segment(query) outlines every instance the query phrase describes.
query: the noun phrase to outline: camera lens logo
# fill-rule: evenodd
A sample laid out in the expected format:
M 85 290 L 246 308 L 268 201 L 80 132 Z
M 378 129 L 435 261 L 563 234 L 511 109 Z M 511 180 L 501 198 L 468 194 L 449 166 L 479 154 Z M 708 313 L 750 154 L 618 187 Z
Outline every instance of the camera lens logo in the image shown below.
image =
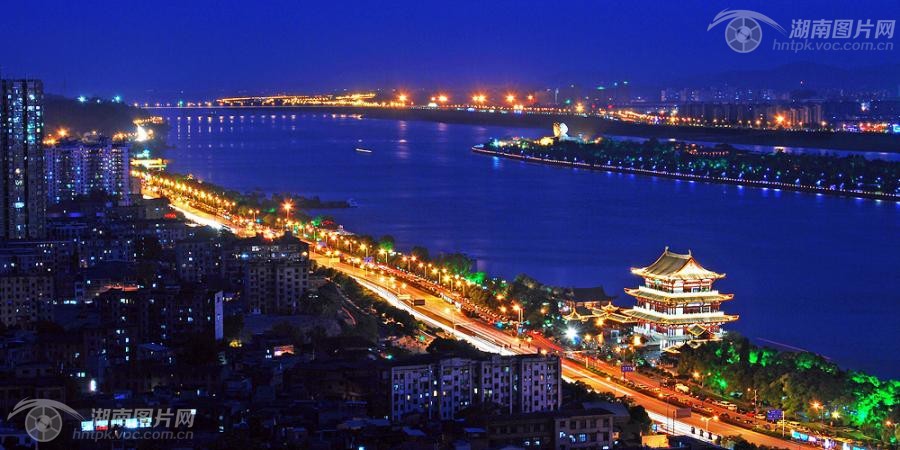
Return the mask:
M 716 15 L 712 23 L 708 27 L 708 31 L 723 22 L 728 22 L 725 28 L 725 40 L 729 47 L 736 52 L 741 53 L 749 53 L 756 49 L 759 45 L 762 39 L 762 29 L 760 22 L 767 24 L 784 34 L 787 32 L 776 22 L 772 19 L 758 12 L 746 10 L 725 10 Z
M 742 53 L 746 53 L 752 51 L 759 45 L 762 35 L 762 31 L 760 25 L 755 20 L 747 18 L 735 18 L 726 27 L 725 33 L 726 41 L 731 48 L 737 52 Z
M 61 402 L 45 399 L 36 399 L 32 400 L 26 399 L 19 402 L 8 416 L 7 420 L 28 409 L 25 418 L 25 429 L 29 436 L 38 442 L 48 442 L 56 438 L 62 430 L 63 421 L 60 411 L 64 412 L 80 420 L 84 420 L 84 417 L 77 412 Z

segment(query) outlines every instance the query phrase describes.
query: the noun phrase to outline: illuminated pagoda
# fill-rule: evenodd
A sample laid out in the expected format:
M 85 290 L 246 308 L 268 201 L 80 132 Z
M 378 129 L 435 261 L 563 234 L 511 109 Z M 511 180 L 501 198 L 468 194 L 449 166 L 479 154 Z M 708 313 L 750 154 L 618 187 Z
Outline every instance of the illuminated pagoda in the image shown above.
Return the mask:
M 602 312 L 602 308 L 607 305 L 611 304 L 613 297 L 608 296 L 602 286 L 588 288 L 568 288 L 559 293 L 562 300 L 560 307 L 560 312 L 563 318 L 568 321 L 586 321 L 598 317 Z
M 696 261 L 691 253 L 681 254 L 670 252 L 667 246 L 661 256 L 652 264 L 646 267 L 630 269 L 632 273 L 645 279 L 645 284 L 637 288 L 626 288 L 625 292 L 636 299 L 636 306 L 621 312 L 636 320 L 635 333 L 646 336 L 648 346 L 659 346 L 660 350 L 674 350 L 686 343 L 699 341 L 720 339 L 723 333 L 722 324 L 738 320 L 738 315 L 726 315 L 720 309 L 721 303 L 732 299 L 734 295 L 721 293 L 713 288 L 713 283 L 726 275 L 707 270 Z

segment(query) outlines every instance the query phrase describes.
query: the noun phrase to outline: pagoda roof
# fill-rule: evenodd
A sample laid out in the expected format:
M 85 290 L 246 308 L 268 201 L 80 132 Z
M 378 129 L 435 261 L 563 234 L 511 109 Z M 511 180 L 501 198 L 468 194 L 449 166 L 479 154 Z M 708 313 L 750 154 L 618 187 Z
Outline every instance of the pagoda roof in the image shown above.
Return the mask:
M 715 291 L 677 294 L 671 294 L 664 292 L 660 292 L 642 288 L 624 288 L 625 292 L 629 295 L 640 298 L 656 302 L 681 305 L 686 304 L 720 302 L 733 299 L 734 294 L 729 294 L 719 293 Z
M 571 312 L 563 316 L 567 320 L 576 321 L 585 321 L 592 318 L 599 318 L 603 320 L 609 320 L 614 322 L 623 324 L 630 323 L 635 323 L 639 321 L 632 317 L 623 314 L 623 309 L 615 306 L 611 303 L 607 303 L 597 308 L 589 309 L 581 306 L 573 308 Z
M 684 317 L 680 316 L 672 317 L 659 316 L 634 309 L 629 309 L 621 311 L 626 315 L 636 319 L 649 322 L 678 325 L 687 324 L 714 324 L 730 322 L 738 319 L 738 315 L 723 315 L 696 317 Z
M 649 278 L 668 280 L 689 280 L 720 279 L 726 275 L 707 270 L 695 260 L 690 251 L 686 254 L 680 254 L 671 252 L 667 246 L 660 257 L 652 264 L 648 266 L 640 268 L 632 268 L 631 272 L 636 275 Z
M 573 320 L 584 321 L 590 318 L 596 317 L 599 311 L 590 309 L 582 306 L 576 306 L 569 314 L 562 316 L 567 320 Z
M 622 313 L 625 311 L 621 308 L 615 306 L 610 303 L 605 305 L 601 306 L 598 316 L 604 320 L 610 320 L 619 323 L 636 323 L 637 320 Z
M 596 286 L 598 287 L 579 288 L 575 287 L 566 289 L 567 298 L 577 303 L 592 302 L 610 302 L 615 297 L 612 297 L 607 294 L 602 286 Z

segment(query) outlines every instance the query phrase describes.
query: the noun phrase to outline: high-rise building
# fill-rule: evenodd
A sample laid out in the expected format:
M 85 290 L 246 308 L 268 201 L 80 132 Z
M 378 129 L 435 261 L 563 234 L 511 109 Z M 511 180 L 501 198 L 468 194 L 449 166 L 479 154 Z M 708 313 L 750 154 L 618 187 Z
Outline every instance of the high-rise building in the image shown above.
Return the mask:
M 18 79 L 20 80 L 0 80 L 0 239 L 27 239 L 43 238 L 45 233 L 46 200 L 44 186 L 43 153 L 42 149 L 44 129 L 42 81 L 36 80 Z
M 242 274 L 242 296 L 249 312 L 256 314 L 292 314 L 297 312 L 302 298 L 308 287 L 308 276 L 310 265 L 308 253 L 309 249 L 308 244 L 288 233 L 281 237 L 270 241 L 257 237 L 241 240 L 236 243 L 228 265 L 239 267 Z
M 391 419 L 397 421 L 410 414 L 422 414 L 431 418 L 450 420 L 456 418 L 459 412 L 475 404 L 491 403 L 497 405 L 505 414 L 516 414 L 559 410 L 561 398 L 561 368 L 559 358 L 554 356 L 530 355 L 500 356 L 495 355 L 487 359 L 479 360 L 453 358 L 414 364 L 400 363 L 390 369 Z
M 52 203 L 57 203 L 100 192 L 119 198 L 121 204 L 127 204 L 131 193 L 129 153 L 130 155 L 130 145 L 126 142 L 116 142 L 104 137 L 93 139 L 72 139 L 60 141 L 45 149 L 45 174 L 48 200 Z
M 127 362 L 132 360 L 137 345 L 149 343 L 176 346 L 200 335 L 211 336 L 218 340 L 223 337 L 223 306 L 224 298 L 221 292 L 210 291 L 199 287 L 172 285 L 152 287 L 126 286 L 111 286 L 111 287 L 92 299 L 92 304 L 99 314 L 100 327 L 107 332 L 105 353 L 110 362 Z
M 0 323 L 5 326 L 10 327 L 29 325 L 39 321 L 49 321 L 51 317 L 53 294 L 53 277 L 45 274 L 11 274 L 0 276 Z
M 694 340 L 712 340 L 722 337 L 722 324 L 739 319 L 737 315 L 726 315 L 720 309 L 721 303 L 733 299 L 733 294 L 721 293 L 713 288 L 713 282 L 726 276 L 706 269 L 697 262 L 691 254 L 679 254 L 669 251 L 668 246 L 659 258 L 650 266 L 639 268 L 632 268 L 631 272 L 645 280 L 644 285 L 631 289 L 626 287 L 625 292 L 636 299 L 635 307 L 622 312 L 638 322 L 633 332 L 646 336 L 648 346 L 658 346 L 660 350 Z

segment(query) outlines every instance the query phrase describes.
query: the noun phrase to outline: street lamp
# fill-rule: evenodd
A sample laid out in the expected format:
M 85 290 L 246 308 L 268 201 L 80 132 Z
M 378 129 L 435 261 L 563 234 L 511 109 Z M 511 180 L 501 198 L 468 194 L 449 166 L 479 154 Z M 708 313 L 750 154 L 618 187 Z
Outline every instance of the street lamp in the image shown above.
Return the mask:
M 692 376 L 695 380 L 699 380 L 701 387 L 704 387 L 704 378 L 703 378 L 701 373 L 697 371 L 694 371 L 692 375 Z
M 285 212 L 285 220 L 287 221 L 289 218 L 290 213 L 293 208 L 293 204 L 291 200 L 287 200 L 283 203 L 282 207 Z
M 754 388 L 747 388 L 747 393 L 753 392 L 753 396 L 754 400 L 753 399 L 754 409 L 754 414 L 758 413 L 757 412 L 757 395 L 758 389 Z
M 706 435 L 711 436 L 711 434 L 709 431 L 709 424 L 710 420 L 717 421 L 719 420 L 718 416 L 714 416 L 712 417 L 701 417 L 700 420 L 705 423 L 704 431 L 708 434 Z
M 821 411 L 823 408 L 822 404 L 818 401 L 813 401 L 812 403 L 811 401 L 811 406 L 817 413 Z M 822 418 L 820 417 L 819 417 L 820 419 Z
M 520 325 L 523 320 L 523 310 L 520 305 L 516 304 L 512 305 L 513 310 L 518 312 L 518 321 Z

